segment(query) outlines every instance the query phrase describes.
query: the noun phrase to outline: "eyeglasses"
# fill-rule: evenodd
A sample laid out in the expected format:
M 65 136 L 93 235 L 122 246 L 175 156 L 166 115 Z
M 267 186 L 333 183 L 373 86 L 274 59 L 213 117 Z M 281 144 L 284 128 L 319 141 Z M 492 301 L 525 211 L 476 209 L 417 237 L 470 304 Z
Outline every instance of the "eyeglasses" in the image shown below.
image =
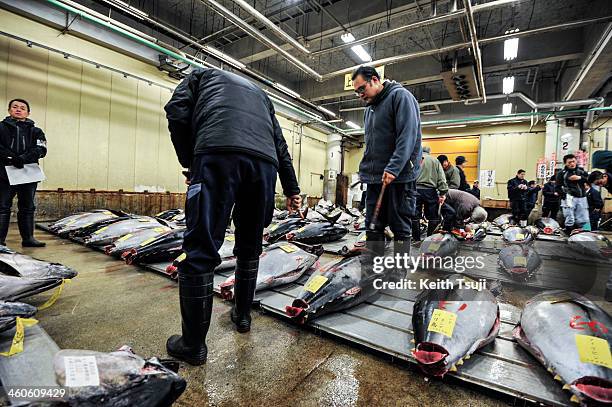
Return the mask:
M 356 96 L 360 96 L 365 93 L 367 84 L 371 82 L 370 81 L 366 81 L 366 83 L 356 89 L 355 92 Z

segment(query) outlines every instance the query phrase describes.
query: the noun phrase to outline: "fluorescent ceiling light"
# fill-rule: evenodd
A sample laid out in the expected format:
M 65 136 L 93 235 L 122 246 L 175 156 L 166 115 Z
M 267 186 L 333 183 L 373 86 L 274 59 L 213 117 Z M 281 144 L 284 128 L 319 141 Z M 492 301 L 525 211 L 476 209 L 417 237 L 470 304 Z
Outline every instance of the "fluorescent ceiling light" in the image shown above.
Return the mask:
M 519 38 L 512 38 L 504 41 L 504 60 L 512 60 L 516 58 L 518 53 Z M 506 31 L 506 34 L 511 34 L 520 31 L 517 29 L 512 30 Z
M 347 121 L 346 124 L 350 127 L 354 129 L 360 129 L 360 126 L 359 126 L 353 122 L 351 121 Z
M 149 15 L 140 10 L 120 0 L 102 0 L 106 3 L 112 6 L 114 6 L 142 20 Z
M 465 124 L 460 124 L 459 125 L 455 125 L 441 126 L 435 128 L 437 129 L 443 129 L 460 128 L 468 126 Z
M 332 117 L 336 117 L 336 114 L 332 111 L 321 106 L 317 106 L 318 109 L 332 116 Z
M 206 51 L 224 62 L 225 62 L 234 66 L 242 69 L 246 67 L 246 65 L 241 62 L 211 46 L 205 46 L 204 48 Z
M 505 115 L 509 115 L 512 113 L 512 109 L 513 107 L 512 103 L 504 103 L 502 109 L 502 114 Z
M 344 43 L 350 43 L 356 40 L 352 33 L 348 32 L 347 32 L 343 34 L 342 33 L 341 38 Z
M 352 47 L 351 46 L 351 50 L 360 58 L 362 62 L 368 62 L 372 61 L 372 59 L 368 52 L 364 49 L 362 45 L 356 45 Z
M 296 98 L 300 98 L 300 94 L 299 94 L 296 92 L 277 82 L 275 82 L 274 85 L 276 88 Z
M 503 93 L 506 94 L 511 94 L 514 90 L 515 77 L 513 76 L 503 77 Z

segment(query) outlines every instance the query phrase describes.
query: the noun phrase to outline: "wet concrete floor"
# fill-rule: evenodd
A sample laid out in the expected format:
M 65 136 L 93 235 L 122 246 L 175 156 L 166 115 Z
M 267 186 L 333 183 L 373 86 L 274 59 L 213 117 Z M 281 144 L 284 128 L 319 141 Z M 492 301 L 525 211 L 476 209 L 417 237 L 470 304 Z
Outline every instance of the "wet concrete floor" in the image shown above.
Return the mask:
M 436 380 L 426 381 L 424 376 L 401 363 L 395 363 L 386 357 L 375 355 L 281 321 L 275 317 L 254 312 L 252 331 L 246 335 L 235 332 L 229 318 L 230 305 L 215 297 L 212 323 L 207 340 L 209 350 L 208 363 L 201 367 L 181 366 L 180 374 L 188 381 L 187 389 L 175 405 L 184 406 L 253 406 L 258 405 L 303 406 L 488 406 L 523 405 L 522 401 L 502 400 L 493 395 L 486 395 L 472 388 Z M 40 231 L 36 232 L 37 238 L 47 243 L 47 247 L 40 249 L 21 249 L 15 225 L 11 225 L 7 246 L 38 258 L 62 263 L 77 270 L 79 274 L 65 289 L 57 303 L 36 315 L 43 327 L 61 348 L 87 349 L 110 352 L 125 344 L 130 345 L 138 355 L 165 357 L 165 341 L 168 336 L 180 332 L 180 322 L 177 284 L 165 277 L 131 266 L 100 253 Z M 40 305 L 49 297 L 49 292 L 27 299 L 31 304 Z

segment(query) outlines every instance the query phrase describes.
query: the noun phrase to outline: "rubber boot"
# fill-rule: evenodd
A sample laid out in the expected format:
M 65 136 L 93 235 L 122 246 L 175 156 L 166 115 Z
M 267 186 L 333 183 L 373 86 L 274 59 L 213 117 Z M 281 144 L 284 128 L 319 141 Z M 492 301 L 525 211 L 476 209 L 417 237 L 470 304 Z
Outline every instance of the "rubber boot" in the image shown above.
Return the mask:
M 396 235 L 393 243 L 394 247 L 394 255 L 397 260 L 399 254 L 400 263 L 402 267 L 397 267 L 395 270 L 395 279 L 398 281 L 406 277 L 412 270 L 404 267 L 405 263 L 411 265 L 412 263 L 410 259 L 411 247 L 411 236 L 407 236 L 403 237 Z
M 421 240 L 420 220 L 413 220 L 411 221 L 412 229 L 412 235 L 415 241 L 417 242 Z M 428 224 L 432 222 L 430 221 L 429 220 Z
M 521 228 L 522 227 L 526 227 L 527 225 L 527 220 L 520 220 L 519 224 Z
M 6 214 L 2 213 L 4 214 L 0 214 L 0 245 L 6 246 L 6 239 L 10 223 L 10 213 Z
M 428 236 L 434 235 L 433 234 L 440 223 L 441 222 L 437 220 L 433 220 L 428 222 L 427 235 Z M 414 235 L 414 229 L 413 231 L 413 237 Z
M 383 231 L 374 231 L 368 230 L 366 233 L 366 249 L 360 256 L 361 269 L 363 278 L 371 278 L 387 270 L 374 271 L 375 258 L 385 256 L 385 235 Z
M 234 297 L 235 303 L 231 311 L 231 319 L 234 323 L 238 332 L 245 333 L 250 331 L 251 319 L 250 313 L 256 287 L 259 261 L 259 259 L 242 261 L 237 259 L 235 274 Z
M 207 348 L 205 341 L 210 324 L 213 300 L 213 270 L 207 273 L 199 274 L 179 271 L 179 291 L 182 322 L 182 335 L 173 335 L 167 341 L 166 348 L 169 355 L 192 365 L 201 365 L 206 362 L 207 354 Z
M 34 231 L 34 214 L 30 213 L 26 214 L 18 213 L 18 225 L 19 229 L 22 239 L 22 247 L 42 247 L 46 246 L 46 244 L 35 239 L 33 235 Z

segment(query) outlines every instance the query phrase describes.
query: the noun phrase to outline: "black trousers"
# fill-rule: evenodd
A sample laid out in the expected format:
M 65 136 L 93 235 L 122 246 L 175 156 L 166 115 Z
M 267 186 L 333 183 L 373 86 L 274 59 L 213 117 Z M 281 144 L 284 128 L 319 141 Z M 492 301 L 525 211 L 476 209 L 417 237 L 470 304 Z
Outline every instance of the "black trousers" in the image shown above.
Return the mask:
M 414 216 L 416 204 L 416 181 L 405 183 L 392 183 L 387 185 L 377 221 L 374 230 L 382 233 L 387 225 L 394 234 L 396 240 L 405 240 L 411 236 L 411 221 Z M 370 225 L 378 198 L 383 184 L 368 184 L 366 198 L 366 228 Z
M 441 208 L 441 213 L 443 217 L 443 229 L 448 232 L 449 232 L 456 227 L 459 226 L 455 209 L 450 205 L 448 203 L 444 203 Z M 460 220 L 463 221 L 463 219 Z
M 514 215 L 515 220 L 520 221 L 528 219 L 529 213 L 527 206 L 527 200 L 513 200 L 510 201 L 513 217 Z
M 270 162 L 242 153 L 216 153 L 196 155 L 192 168 L 192 182 L 187 191 L 186 208 L 186 224 L 187 230 L 184 236 L 183 249 L 187 258 L 179 264 L 179 272 L 204 274 L 213 272 L 214 268 L 222 262 L 218 252 L 224 240 L 226 228 L 231 215 L 236 226 L 234 255 L 241 260 L 257 260 L 262 251 L 262 241 L 263 229 L 272 221 L 277 168 Z
M 424 213 L 425 218 L 429 221 L 439 221 L 439 196 L 437 190 L 433 188 L 417 188 L 416 209 L 415 219 L 420 219 L 421 213 Z
M 38 183 L 30 183 L 12 186 L 5 180 L 0 180 L 0 215 L 10 215 L 14 197 L 17 196 L 18 216 L 19 217 L 33 216 L 36 208 L 35 203 L 35 194 Z
M 560 203 L 558 202 L 544 202 L 542 209 L 542 216 L 545 217 L 549 217 L 556 220 L 558 212 L 560 207 Z

